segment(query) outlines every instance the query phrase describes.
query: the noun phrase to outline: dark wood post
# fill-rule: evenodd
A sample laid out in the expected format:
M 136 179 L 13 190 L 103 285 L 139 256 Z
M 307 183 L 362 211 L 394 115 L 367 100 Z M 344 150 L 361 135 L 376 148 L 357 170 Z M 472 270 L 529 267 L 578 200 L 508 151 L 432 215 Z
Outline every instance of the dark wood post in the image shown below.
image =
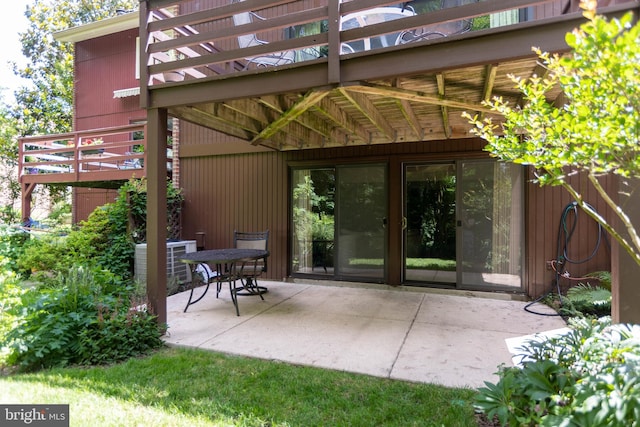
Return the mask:
M 162 324 L 166 323 L 167 271 L 166 251 L 167 225 L 167 173 L 166 166 L 167 158 L 166 154 L 167 138 L 167 109 L 148 109 L 147 114 L 147 164 L 147 228 L 146 232 L 147 238 L 147 294 L 150 302 L 158 317 L 158 322 Z
M 616 323 L 631 323 L 640 324 L 640 271 L 640 266 L 633 260 L 631 256 L 614 241 L 612 245 L 612 259 L 611 263 L 612 273 L 612 321 Z M 637 194 L 640 190 L 640 179 L 627 179 L 631 186 L 619 189 L 621 195 L 631 193 L 628 197 L 622 196 L 619 204 L 624 206 L 625 211 L 629 216 L 636 229 L 640 231 L 640 198 Z M 630 192 L 630 188 L 636 190 Z

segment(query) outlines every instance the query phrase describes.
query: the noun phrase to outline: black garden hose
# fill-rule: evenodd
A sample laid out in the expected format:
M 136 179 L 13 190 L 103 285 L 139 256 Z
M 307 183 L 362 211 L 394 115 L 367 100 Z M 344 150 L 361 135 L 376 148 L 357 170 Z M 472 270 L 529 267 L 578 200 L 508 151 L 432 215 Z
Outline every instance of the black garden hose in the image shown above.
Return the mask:
M 577 260 L 571 259 L 568 254 L 568 250 L 572 236 L 575 231 L 578 221 L 578 204 L 575 200 L 566 206 L 562 213 L 559 226 L 557 241 L 557 254 L 556 259 L 552 261 L 552 267 L 556 273 L 555 282 L 555 290 L 562 305 L 560 282 L 563 277 L 569 277 L 566 268 L 567 263 L 576 264 L 581 264 L 589 261 L 596 255 L 601 245 L 603 238 L 608 245 L 603 229 L 602 225 L 598 222 L 597 240 L 593 250 L 590 255 L 583 259 Z M 530 309 L 533 304 L 537 303 L 554 292 L 553 285 L 551 290 L 529 303 L 524 307 L 525 311 L 535 314 L 549 316 L 561 316 L 558 312 L 553 314 L 537 312 Z M 567 219 L 570 213 L 573 213 L 574 218 L 570 228 L 567 225 Z M 585 205 L 594 212 L 597 212 L 592 206 L 585 202 Z

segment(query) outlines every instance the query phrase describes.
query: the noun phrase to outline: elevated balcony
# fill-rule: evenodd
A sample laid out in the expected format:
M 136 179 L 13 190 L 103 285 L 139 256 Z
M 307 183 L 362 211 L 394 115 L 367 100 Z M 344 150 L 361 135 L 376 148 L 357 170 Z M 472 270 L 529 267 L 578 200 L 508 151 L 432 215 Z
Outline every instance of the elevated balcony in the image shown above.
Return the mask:
M 141 43 L 142 47 L 141 100 L 145 107 L 167 109 L 170 115 L 246 140 L 252 144 L 283 150 L 469 137 L 469 124 L 460 116 L 462 111 L 490 114 L 481 102 L 497 95 L 515 103 L 520 99 L 508 75 L 513 74 L 525 77 L 546 72 L 530 49 L 533 45 L 550 52 L 566 52 L 565 34 L 584 22 L 576 0 L 440 0 L 418 0 L 401 3 L 384 0 L 197 0 L 149 0 L 141 3 Z M 638 7 L 636 1 L 608 1 L 604 12 L 617 13 Z
M 117 187 L 119 182 L 135 177 L 146 177 L 146 142 L 144 125 L 130 125 L 124 126 L 60 134 L 19 138 L 19 180 L 24 185 L 50 183 L 67 183 L 71 185 L 88 185 L 96 187 Z

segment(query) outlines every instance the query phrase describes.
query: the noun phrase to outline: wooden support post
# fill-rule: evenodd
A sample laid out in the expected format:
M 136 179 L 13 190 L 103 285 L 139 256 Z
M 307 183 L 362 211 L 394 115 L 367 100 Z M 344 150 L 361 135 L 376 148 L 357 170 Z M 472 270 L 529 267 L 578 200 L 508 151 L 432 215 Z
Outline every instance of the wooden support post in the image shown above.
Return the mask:
M 21 214 L 22 224 L 26 225 L 30 218 L 31 214 L 32 194 L 34 189 L 36 185 L 35 183 L 21 183 Z
M 640 266 L 614 241 L 612 245 L 612 322 L 617 323 L 631 323 L 640 324 L 640 271 Z M 631 194 L 627 197 L 621 196 L 625 199 L 620 201 L 620 205 L 624 205 L 625 209 L 636 229 L 640 231 L 640 198 L 637 193 L 640 192 L 640 179 L 625 179 L 632 185 L 620 189 L 619 194 Z
M 167 158 L 166 154 L 167 138 L 167 109 L 148 109 L 147 115 L 147 183 L 147 295 L 160 324 L 165 324 L 167 319 L 166 299 L 167 295 L 167 266 L 166 255 L 167 247 L 166 243 L 167 233 L 167 175 L 166 166 Z
M 147 108 L 149 105 L 148 85 L 150 84 L 148 70 L 148 55 L 147 51 L 148 37 L 148 27 L 149 13 L 147 1 L 140 0 L 139 9 L 139 48 L 138 50 L 140 71 L 140 104 L 141 108 Z
M 340 46 L 340 2 L 336 1 L 330 1 L 328 5 L 328 76 L 328 83 L 339 83 L 341 79 L 340 74 L 340 55 L 341 51 Z

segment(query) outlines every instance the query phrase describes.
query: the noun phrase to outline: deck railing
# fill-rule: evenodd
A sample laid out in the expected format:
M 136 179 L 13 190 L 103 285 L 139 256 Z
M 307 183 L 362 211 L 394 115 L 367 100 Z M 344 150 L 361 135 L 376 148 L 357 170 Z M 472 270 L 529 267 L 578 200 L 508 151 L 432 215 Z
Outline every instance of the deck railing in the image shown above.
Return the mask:
M 145 125 L 129 125 L 124 126 L 41 136 L 22 137 L 19 141 L 19 161 L 20 181 L 25 182 L 73 182 L 118 180 L 127 179 L 132 176 L 142 177 L 146 175 L 145 164 L 146 150 Z
M 428 43 L 438 38 L 463 36 L 469 32 L 497 26 L 516 25 L 522 21 L 577 11 L 577 1 L 573 0 L 459 0 L 392 2 L 385 0 L 354 0 L 341 2 L 336 0 L 185 0 L 150 0 L 141 3 L 142 42 L 145 47 L 142 57 L 148 66 L 143 71 L 143 81 L 149 86 L 173 84 L 183 80 L 226 78 L 232 73 L 305 65 L 311 62 L 329 62 L 329 70 L 340 61 L 354 56 L 367 55 L 379 49 L 395 49 L 409 46 L 413 43 Z M 534 7 L 543 5 L 552 12 L 536 13 Z

